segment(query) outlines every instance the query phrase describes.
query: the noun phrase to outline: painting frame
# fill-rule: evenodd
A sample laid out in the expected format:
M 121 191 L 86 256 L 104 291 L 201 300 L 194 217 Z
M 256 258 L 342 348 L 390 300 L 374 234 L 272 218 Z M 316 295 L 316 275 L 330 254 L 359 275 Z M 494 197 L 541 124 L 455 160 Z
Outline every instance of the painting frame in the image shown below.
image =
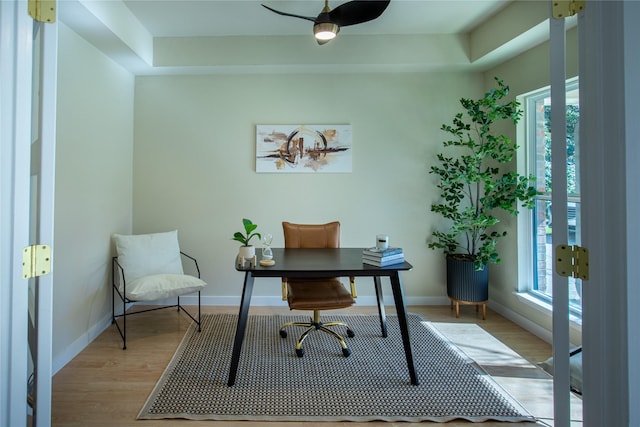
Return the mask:
M 352 173 L 352 126 L 348 124 L 297 124 L 287 125 L 257 124 L 256 129 L 256 173 Z

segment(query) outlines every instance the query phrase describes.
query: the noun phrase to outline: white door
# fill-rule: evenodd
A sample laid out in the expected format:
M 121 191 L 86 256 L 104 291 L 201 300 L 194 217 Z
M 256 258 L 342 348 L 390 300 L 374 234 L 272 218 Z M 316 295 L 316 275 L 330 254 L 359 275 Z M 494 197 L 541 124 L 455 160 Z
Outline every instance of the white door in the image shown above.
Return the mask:
M 569 242 L 568 236 L 567 158 L 566 131 L 566 81 L 565 20 L 552 18 L 550 20 L 551 110 L 552 162 L 553 192 L 552 190 L 553 224 L 552 244 L 554 248 L 554 259 L 558 259 L 557 248 Z M 561 276 L 554 270 L 552 286 L 553 318 L 552 322 L 554 367 L 553 378 L 554 426 L 561 427 L 570 427 L 570 408 L 569 329 L 569 304 L 568 277 Z
M 29 413 L 33 415 L 31 426 L 48 426 L 51 422 L 52 274 L 28 280 L 22 276 L 22 254 L 25 247 L 36 243 L 51 245 L 53 241 L 53 203 L 54 177 L 57 28 L 55 24 L 38 24 L 27 14 L 27 1 L 0 1 L 1 61 L 0 95 L 2 111 L 0 125 L 1 149 L 2 245 L 0 272 L 2 283 L 1 313 L 2 355 L 0 366 L 0 382 L 3 386 L 0 395 L 0 425 L 15 426 L 27 425 Z M 32 397 L 31 406 L 28 402 L 28 394 Z
M 640 287 L 637 282 L 640 275 L 637 246 L 640 239 L 640 160 L 640 105 L 637 101 L 640 97 L 640 51 L 636 42 L 640 39 L 640 1 L 588 1 L 579 21 L 580 84 L 583 113 L 581 143 L 583 210 L 583 242 L 590 252 L 590 278 L 583 288 L 583 378 L 584 382 L 583 405 L 585 427 L 616 426 L 640 427 L 640 366 L 637 362 L 640 351 L 638 332 L 640 325 Z
M 46 23 L 33 22 L 33 55 L 31 134 L 30 191 L 30 227 L 29 240 L 31 245 L 42 244 L 53 245 L 54 183 L 55 149 L 55 133 L 57 50 L 57 25 Z M 53 277 L 51 273 L 43 276 L 30 279 L 29 288 L 30 305 L 29 316 L 29 345 L 33 369 L 33 427 L 50 426 L 51 418 L 52 337 Z

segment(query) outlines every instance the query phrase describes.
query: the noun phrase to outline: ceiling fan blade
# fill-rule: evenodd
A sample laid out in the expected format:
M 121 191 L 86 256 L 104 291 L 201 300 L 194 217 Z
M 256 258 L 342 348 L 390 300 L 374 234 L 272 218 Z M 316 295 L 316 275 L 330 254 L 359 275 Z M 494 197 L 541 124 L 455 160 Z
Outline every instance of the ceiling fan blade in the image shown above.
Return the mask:
M 311 21 L 311 22 L 315 22 L 316 18 L 314 17 L 309 17 L 298 15 L 293 14 L 279 11 L 262 4 L 263 7 L 275 13 L 280 15 L 294 17 Z
M 358 24 L 373 20 L 379 17 L 386 9 L 390 2 L 390 0 L 353 0 L 338 6 L 331 11 L 329 13 L 332 22 L 333 22 L 340 26 L 346 26 Z

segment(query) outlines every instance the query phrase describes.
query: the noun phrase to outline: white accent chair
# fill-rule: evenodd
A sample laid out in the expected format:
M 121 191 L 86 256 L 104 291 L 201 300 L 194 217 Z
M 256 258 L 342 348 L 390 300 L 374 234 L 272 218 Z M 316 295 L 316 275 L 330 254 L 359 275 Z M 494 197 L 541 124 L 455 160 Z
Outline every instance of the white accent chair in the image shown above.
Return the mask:
M 178 243 L 177 230 L 168 232 L 136 235 L 126 235 L 114 234 L 113 239 L 117 255 L 112 258 L 112 323 L 116 325 L 123 340 L 123 349 L 126 349 L 126 329 L 127 317 L 144 312 L 173 307 L 183 311 L 198 325 L 198 331 L 201 330 L 200 313 L 201 315 L 200 291 L 207 284 L 200 279 L 200 271 L 196 259 L 181 251 Z M 177 297 L 177 304 L 164 305 L 127 313 L 127 304 L 167 299 Z M 197 317 L 188 312 L 180 303 L 180 296 L 198 292 L 198 310 Z M 122 314 L 116 314 L 116 294 L 122 303 Z M 183 268 L 184 261 L 184 267 L 194 274 L 186 274 Z

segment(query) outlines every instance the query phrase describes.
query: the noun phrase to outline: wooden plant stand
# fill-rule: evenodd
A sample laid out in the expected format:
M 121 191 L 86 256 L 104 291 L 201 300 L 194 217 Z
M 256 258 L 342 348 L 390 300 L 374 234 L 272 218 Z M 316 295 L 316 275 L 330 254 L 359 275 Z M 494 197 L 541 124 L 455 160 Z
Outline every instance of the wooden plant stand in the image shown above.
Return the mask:
M 452 311 L 454 308 L 454 303 L 455 305 L 456 318 L 459 318 L 459 304 L 470 305 L 476 305 L 476 311 L 478 311 L 480 306 L 482 306 L 482 319 L 486 321 L 486 305 L 488 302 L 487 300 L 483 301 L 476 302 L 464 301 L 450 297 L 450 304 Z

